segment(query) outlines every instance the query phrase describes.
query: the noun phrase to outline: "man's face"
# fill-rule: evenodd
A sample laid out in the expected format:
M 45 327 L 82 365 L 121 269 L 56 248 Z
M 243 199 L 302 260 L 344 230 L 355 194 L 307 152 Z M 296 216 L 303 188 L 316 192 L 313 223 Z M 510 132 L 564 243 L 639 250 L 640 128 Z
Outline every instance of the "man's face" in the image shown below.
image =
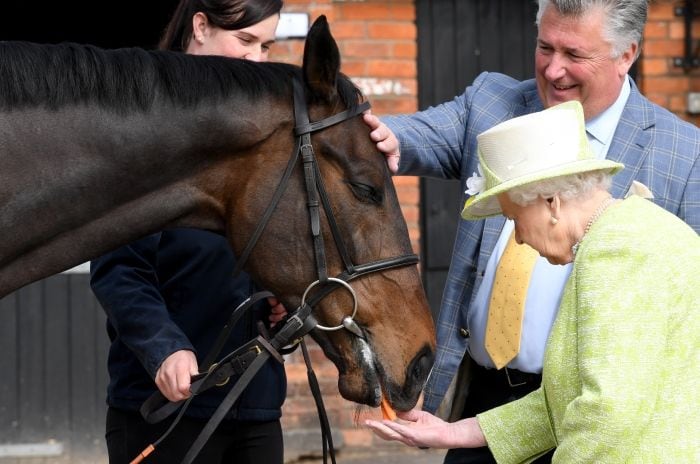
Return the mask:
M 612 45 L 604 38 L 603 31 L 605 13 L 601 8 L 597 8 L 578 18 L 561 16 L 553 6 L 548 6 L 540 20 L 535 59 L 536 77 L 539 95 L 546 108 L 571 100 L 577 100 L 581 102 L 586 120 L 593 118 L 612 105 L 619 95 L 624 78 L 634 61 L 637 45 L 633 44 L 619 58 L 612 58 Z

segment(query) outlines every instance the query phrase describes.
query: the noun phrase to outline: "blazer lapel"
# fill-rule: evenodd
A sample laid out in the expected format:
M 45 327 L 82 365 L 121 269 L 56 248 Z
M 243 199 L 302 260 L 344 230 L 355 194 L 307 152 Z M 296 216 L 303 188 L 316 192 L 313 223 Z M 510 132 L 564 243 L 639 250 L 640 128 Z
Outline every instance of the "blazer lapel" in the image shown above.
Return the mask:
M 626 167 L 613 177 L 613 183 L 611 192 L 614 197 L 621 198 L 628 192 L 632 182 L 636 177 L 648 154 L 648 147 L 651 140 L 651 135 L 647 130 L 655 124 L 652 108 L 647 100 L 642 97 L 634 82 L 630 78 L 631 91 L 617 127 L 607 154 L 607 159 L 623 163 Z

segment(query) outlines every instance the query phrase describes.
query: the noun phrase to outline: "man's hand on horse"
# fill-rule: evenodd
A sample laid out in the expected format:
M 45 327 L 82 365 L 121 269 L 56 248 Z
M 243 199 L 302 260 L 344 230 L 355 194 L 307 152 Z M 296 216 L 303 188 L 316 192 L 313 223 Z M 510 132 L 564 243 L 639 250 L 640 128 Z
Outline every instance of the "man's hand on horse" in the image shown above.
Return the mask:
M 156 384 L 161 393 L 169 400 L 175 402 L 186 399 L 190 396 L 191 376 L 198 374 L 198 364 L 194 353 L 189 350 L 181 350 L 175 352 L 166 358 L 158 369 L 155 379 Z
M 397 174 L 400 158 L 400 153 L 398 140 L 392 131 L 374 115 L 368 110 L 363 115 L 364 122 L 371 128 L 370 139 L 375 142 L 378 150 L 384 154 L 387 160 L 387 164 L 392 174 Z

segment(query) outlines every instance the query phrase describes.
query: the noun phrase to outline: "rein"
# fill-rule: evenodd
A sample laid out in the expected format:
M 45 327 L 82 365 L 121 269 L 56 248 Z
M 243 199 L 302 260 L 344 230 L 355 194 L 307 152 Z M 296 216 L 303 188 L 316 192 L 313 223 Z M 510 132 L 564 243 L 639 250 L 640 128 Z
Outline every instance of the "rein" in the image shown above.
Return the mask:
M 318 385 L 303 338 L 313 329 L 332 331 L 345 329 L 362 339 L 366 337 L 354 319 L 357 312 L 357 297 L 349 282 L 367 274 L 419 263 L 418 255 L 410 254 L 378 260 L 358 265 L 353 263 L 334 216 L 311 142 L 311 134 L 358 116 L 371 107 L 367 100 L 352 110 L 348 109 L 320 121 L 310 122 L 303 85 L 298 79 L 293 79 L 293 93 L 296 143 L 281 180 L 236 265 L 233 276 L 238 275 L 244 267 L 283 195 L 301 153 L 315 261 L 318 279 L 308 285 L 302 297 L 300 305 L 271 339 L 263 333 L 214 363 L 233 327 L 241 316 L 257 301 L 274 295 L 268 292 L 257 292 L 234 310 L 202 365 L 206 371 L 192 377 L 191 395 L 186 401 L 170 402 L 157 391 L 142 405 L 141 412 L 148 423 L 159 422 L 180 408 L 179 412 L 166 432 L 130 463 L 137 464 L 151 453 L 176 425 L 195 396 L 212 387 L 224 385 L 232 375 L 240 376 L 200 433 L 181 463 L 188 464 L 192 462 L 248 384 L 270 356 L 281 363 L 285 362 L 282 356 L 300 345 L 307 368 L 307 375 L 321 423 L 324 464 L 329 451 L 333 464 L 335 464 L 335 456 L 329 424 Z M 336 326 L 325 326 L 318 323 L 312 313 L 313 307 L 339 286 L 345 288 L 353 297 L 353 311 Z M 328 277 L 325 247 L 321 231 L 321 206 L 324 211 L 338 252 L 345 269 L 335 277 Z M 319 287 L 308 300 L 307 295 L 314 287 Z

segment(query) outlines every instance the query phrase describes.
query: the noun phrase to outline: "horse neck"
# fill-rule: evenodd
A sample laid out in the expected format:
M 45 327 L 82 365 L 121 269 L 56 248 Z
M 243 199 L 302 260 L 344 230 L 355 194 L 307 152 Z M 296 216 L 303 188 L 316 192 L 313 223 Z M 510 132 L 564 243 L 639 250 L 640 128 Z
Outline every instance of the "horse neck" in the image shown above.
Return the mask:
M 31 282 L 72 267 L 145 235 L 171 226 L 184 225 L 216 230 L 224 230 L 225 188 L 245 173 L 230 172 L 223 167 L 270 136 L 284 123 L 261 113 L 259 109 L 239 100 L 206 109 L 202 107 L 187 111 L 165 110 L 119 115 L 90 106 L 66 108 L 54 112 L 37 109 L 19 111 L 0 117 L 0 134 L 4 135 L 5 148 L 0 154 L 0 169 L 3 173 L 2 198 L 10 199 L 0 205 L 0 231 L 5 238 L 0 245 L 0 297 Z

